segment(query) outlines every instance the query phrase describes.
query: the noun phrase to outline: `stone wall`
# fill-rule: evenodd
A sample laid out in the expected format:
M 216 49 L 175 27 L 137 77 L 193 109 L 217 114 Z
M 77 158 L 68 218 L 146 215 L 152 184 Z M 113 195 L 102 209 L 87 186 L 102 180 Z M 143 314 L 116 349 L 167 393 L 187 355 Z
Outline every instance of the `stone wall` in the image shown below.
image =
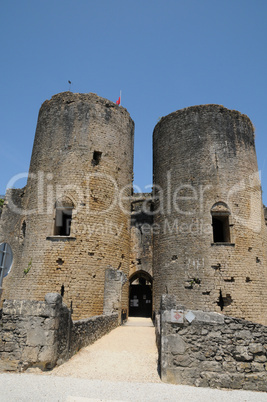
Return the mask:
M 111 268 L 107 268 L 105 274 L 105 279 L 104 300 L 104 304 L 103 313 L 108 314 L 117 312 L 120 320 L 121 312 L 122 308 L 121 307 L 121 303 L 122 287 L 126 284 L 127 280 L 126 276 L 123 272 L 119 270 L 115 270 Z
M 87 346 L 93 343 L 100 338 L 118 326 L 118 319 L 120 318 L 117 313 L 110 313 L 105 315 L 90 317 L 91 318 L 75 321 L 74 320 L 71 335 L 71 355 L 75 353 L 83 347 Z
M 43 370 L 47 370 L 67 360 L 81 348 L 90 344 L 107 333 L 118 325 L 118 313 L 110 314 L 99 316 L 91 317 L 87 319 L 76 321 L 72 321 L 71 312 L 62 302 L 62 297 L 58 294 L 47 294 L 44 301 L 31 301 L 27 300 L 21 301 L 12 300 L 4 301 L 2 313 L 2 318 L 0 321 L 0 371 L 23 371 L 30 367 L 38 367 Z
M 136 193 L 132 198 L 131 230 L 131 259 L 129 276 L 139 270 L 147 271 L 152 277 L 152 246 L 153 224 L 153 206 L 151 193 Z
M 175 296 L 163 295 L 162 302 L 160 333 L 160 353 L 161 377 L 164 382 L 192 385 L 206 387 L 216 387 L 262 391 L 267 391 L 267 327 L 256 323 L 222 315 L 222 314 L 191 310 L 176 304 Z
M 20 189 L 8 189 L 5 196 L 3 208 L 0 221 L 0 243 L 5 242 L 9 243 L 12 249 L 13 255 L 13 265 L 19 264 L 19 257 L 23 249 L 24 241 L 24 233 L 21 229 L 23 224 L 23 217 L 13 212 L 9 207 L 10 201 L 16 205 L 18 209 L 23 208 L 25 192 L 25 188 Z M 2 303 L 1 299 L 2 289 L 0 286 L 0 307 Z M 4 282 L 8 280 L 7 276 L 4 280 Z M 5 233 L 5 236 L 1 236 L 2 233 Z M 26 266 L 23 268 L 27 268 Z
M 155 127 L 153 136 L 154 180 L 155 205 L 154 210 L 154 226 L 158 229 L 153 236 L 153 266 L 155 310 L 159 309 L 161 295 L 165 293 L 174 294 L 178 297 L 180 302 L 190 308 L 219 312 L 267 325 L 267 313 L 265 300 L 267 299 L 267 259 L 264 245 L 266 235 L 254 138 L 254 127 L 247 116 L 219 105 L 199 105 L 180 110 L 163 117 Z M 213 233 L 218 231 L 223 234 L 218 241 Z

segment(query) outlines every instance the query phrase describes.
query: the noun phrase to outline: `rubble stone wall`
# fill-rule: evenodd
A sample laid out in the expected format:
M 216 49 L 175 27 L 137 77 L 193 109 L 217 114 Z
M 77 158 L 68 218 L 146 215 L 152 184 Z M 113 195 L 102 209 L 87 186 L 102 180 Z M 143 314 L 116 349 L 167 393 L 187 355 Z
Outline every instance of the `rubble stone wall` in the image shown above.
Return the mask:
M 83 320 L 74 321 L 71 336 L 71 354 L 73 354 L 82 348 L 91 344 L 118 326 L 118 318 L 119 318 L 117 313 L 111 313 L 104 315 L 91 317 Z
M 118 315 L 116 313 L 92 317 L 77 321 L 72 321 L 70 311 L 62 302 L 62 297 L 58 294 L 47 294 L 44 301 L 31 301 L 27 300 L 21 301 L 12 300 L 4 301 L 0 326 L 0 371 L 23 371 L 30 367 L 38 367 L 43 370 L 47 370 L 67 360 L 81 348 L 92 343 L 113 329 L 118 325 Z
M 259 391 L 267 391 L 267 327 L 262 325 L 236 318 L 225 316 L 221 314 L 186 309 L 184 306 L 178 306 L 174 296 L 164 295 L 162 299 L 162 304 L 160 330 L 160 351 L 161 377 L 164 382 L 199 386 L 204 387 L 212 387 L 241 389 Z M 174 322 L 172 311 L 180 310 L 183 315 L 183 322 Z M 193 319 L 191 323 L 185 318 L 189 312 L 193 314 Z

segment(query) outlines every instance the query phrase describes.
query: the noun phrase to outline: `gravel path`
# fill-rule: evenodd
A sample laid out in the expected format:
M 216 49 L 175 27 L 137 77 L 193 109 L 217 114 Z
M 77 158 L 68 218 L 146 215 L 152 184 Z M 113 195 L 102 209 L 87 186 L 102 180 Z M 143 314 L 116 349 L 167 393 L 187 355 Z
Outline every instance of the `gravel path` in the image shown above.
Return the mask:
M 157 365 L 158 355 L 155 340 L 155 330 L 149 318 L 129 318 L 127 324 L 117 328 L 91 345 L 81 350 L 67 362 L 51 371 L 49 375 L 68 376 L 91 379 L 115 381 L 137 382 L 141 383 L 146 382 L 152 383 L 161 381 L 157 371 Z

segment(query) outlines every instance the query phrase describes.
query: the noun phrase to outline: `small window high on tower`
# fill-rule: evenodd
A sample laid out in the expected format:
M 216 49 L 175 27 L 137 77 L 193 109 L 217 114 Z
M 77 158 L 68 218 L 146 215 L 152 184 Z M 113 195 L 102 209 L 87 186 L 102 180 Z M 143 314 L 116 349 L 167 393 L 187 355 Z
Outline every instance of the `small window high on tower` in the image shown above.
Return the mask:
M 229 216 L 227 215 L 213 215 L 212 217 L 213 235 L 213 239 L 214 243 L 221 242 L 226 242 L 230 243 L 230 239 L 229 220 Z
M 213 242 L 216 243 L 229 243 L 231 242 L 230 229 L 229 219 L 230 211 L 228 207 L 225 203 L 219 202 L 212 207 L 211 212 L 212 218 L 213 238 Z
M 101 159 L 102 153 L 103 152 L 95 151 L 94 150 L 92 163 L 94 166 L 99 165 Z
M 74 206 L 71 200 L 61 200 L 56 202 L 56 206 L 55 207 L 56 209 L 55 218 L 54 235 L 61 236 L 69 236 L 70 234 L 71 225 L 72 217 L 72 213 Z

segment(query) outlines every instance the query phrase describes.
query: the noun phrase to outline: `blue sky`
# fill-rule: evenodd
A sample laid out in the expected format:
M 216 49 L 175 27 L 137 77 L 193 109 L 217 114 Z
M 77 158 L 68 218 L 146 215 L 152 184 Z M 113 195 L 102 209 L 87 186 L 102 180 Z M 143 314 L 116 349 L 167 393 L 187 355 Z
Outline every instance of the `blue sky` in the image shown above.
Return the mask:
M 217 103 L 248 115 L 256 128 L 256 145 L 259 168 L 261 172 L 264 201 L 267 205 L 267 165 L 266 161 L 267 129 L 266 111 L 267 107 L 267 86 L 266 82 L 267 62 L 266 42 L 267 38 L 267 2 L 263 0 L 183 0 L 52 0 L 10 0 L 1 2 L 0 23 L 1 50 L 0 55 L 1 70 L 0 81 L 1 96 L 0 101 L 1 141 L 0 156 L 1 160 L 0 185 L 0 194 L 4 194 L 7 183 L 17 173 L 28 171 L 39 108 L 43 102 L 55 94 L 69 89 L 68 80 L 72 81 L 72 92 L 92 92 L 116 102 L 122 89 L 122 102 L 135 122 L 135 183 L 142 188 L 152 182 L 152 132 L 159 118 L 181 108 L 198 104 Z

